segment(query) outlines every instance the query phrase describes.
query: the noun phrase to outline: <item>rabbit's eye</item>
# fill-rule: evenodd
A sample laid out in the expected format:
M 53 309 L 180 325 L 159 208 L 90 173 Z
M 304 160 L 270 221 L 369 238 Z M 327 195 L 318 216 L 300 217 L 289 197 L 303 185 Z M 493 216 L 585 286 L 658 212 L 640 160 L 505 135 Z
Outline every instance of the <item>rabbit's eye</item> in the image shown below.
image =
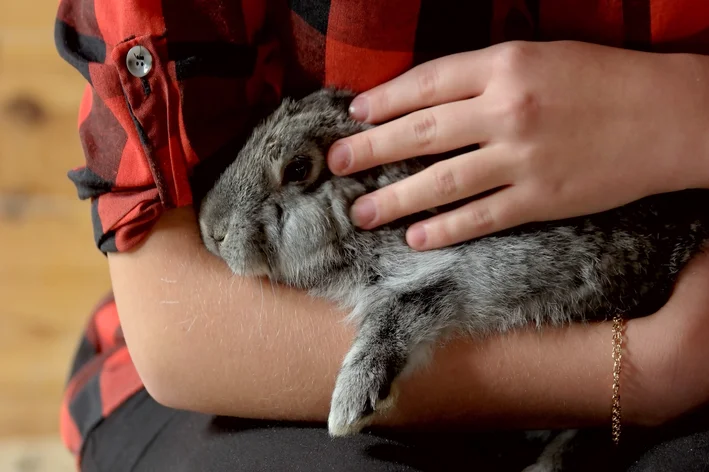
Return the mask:
M 307 157 L 299 156 L 292 160 L 286 167 L 284 171 L 282 184 L 284 185 L 291 182 L 300 182 L 306 180 L 308 177 L 312 167 L 312 163 Z

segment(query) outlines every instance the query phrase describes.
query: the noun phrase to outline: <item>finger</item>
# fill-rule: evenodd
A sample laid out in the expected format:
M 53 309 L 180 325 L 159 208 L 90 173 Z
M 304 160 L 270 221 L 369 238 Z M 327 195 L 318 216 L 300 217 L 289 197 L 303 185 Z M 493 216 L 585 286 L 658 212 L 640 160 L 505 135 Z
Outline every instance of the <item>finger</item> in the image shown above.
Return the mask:
M 672 295 L 666 305 L 674 315 L 678 312 L 687 313 L 691 306 L 697 304 L 697 296 L 707 295 L 706 282 L 709 278 L 709 246 L 705 245 L 702 251 L 693 256 L 679 274 L 675 285 L 672 289 Z M 698 305 L 704 307 L 709 305 L 705 304 Z
M 423 108 L 473 97 L 482 94 L 487 85 L 491 68 L 490 64 L 493 57 L 491 48 L 450 55 L 421 64 L 385 83 L 377 86 L 357 96 L 351 105 L 350 112 L 354 118 L 371 123 L 379 123 Z
M 483 236 L 529 222 L 527 213 L 523 210 L 523 202 L 516 187 L 512 186 L 501 190 L 491 195 L 472 202 L 452 211 L 433 217 L 425 221 L 412 225 L 407 232 L 407 243 L 413 248 L 419 250 L 429 250 L 448 246 Z
M 332 146 L 328 155 L 328 164 L 332 172 L 338 175 L 343 175 L 417 156 L 437 154 L 485 141 L 489 138 L 480 101 L 481 97 L 450 103 L 419 111 L 382 125 L 339 140 Z
M 510 163 L 493 148 L 484 148 L 439 162 L 412 176 L 378 190 L 360 198 L 354 204 L 351 211 L 351 216 L 355 224 L 365 229 L 370 229 L 395 220 L 401 217 L 461 200 L 507 184 Z

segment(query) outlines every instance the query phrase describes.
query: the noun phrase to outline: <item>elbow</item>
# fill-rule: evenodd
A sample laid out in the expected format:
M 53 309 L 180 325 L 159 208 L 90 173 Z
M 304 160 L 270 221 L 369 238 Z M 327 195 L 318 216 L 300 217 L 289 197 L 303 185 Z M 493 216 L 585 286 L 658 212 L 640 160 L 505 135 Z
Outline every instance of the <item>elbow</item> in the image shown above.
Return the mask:
M 184 382 L 180 382 L 180 378 L 185 376 L 187 372 L 180 372 L 180 366 L 171 360 L 169 352 L 155 353 L 147 352 L 140 348 L 135 348 L 130 352 L 134 365 L 146 391 L 157 403 L 168 408 L 184 410 L 192 403 Z
M 168 376 L 154 373 L 151 371 L 146 375 L 140 375 L 145 389 L 152 399 L 162 406 L 173 409 L 188 410 L 188 406 L 189 402 L 184 394 L 181 390 L 180 385 L 175 382 L 174 379 Z
M 138 339 L 126 338 L 132 361 L 146 391 L 156 402 L 165 407 L 182 410 L 203 411 L 205 406 L 201 404 L 207 397 L 204 390 L 204 382 L 199 380 L 201 376 L 195 374 L 194 365 L 188 358 L 194 359 L 195 354 L 186 349 L 176 349 L 174 345 L 180 345 L 159 336 L 142 337 Z
M 237 392 L 229 391 L 223 387 L 224 377 L 198 363 L 185 360 L 185 353 L 181 352 L 177 355 L 173 352 L 166 351 L 160 356 L 155 356 L 140 358 L 135 362 L 136 368 L 147 392 L 155 402 L 167 408 L 211 415 L 223 415 L 249 417 L 252 413 L 248 408 L 253 403 L 248 395 L 244 397 Z M 242 399 L 244 401 L 236 401 L 232 398 Z M 196 355 L 193 352 L 186 355 Z
M 186 337 L 180 329 L 171 329 L 171 315 L 158 309 L 146 310 L 138 305 L 118 305 L 123 333 L 132 363 L 147 393 L 158 403 L 166 407 L 183 410 L 201 410 L 200 402 L 206 399 L 207 380 L 210 369 L 206 367 L 199 350 L 199 343 L 192 338 Z
M 179 336 L 175 339 L 163 332 L 158 335 L 154 332 L 152 336 L 141 337 L 140 342 L 128 343 L 134 365 L 146 391 L 159 404 L 168 408 L 207 414 L 224 414 L 224 405 L 228 400 L 224 393 L 224 374 L 209 363 L 206 353 L 188 339 Z

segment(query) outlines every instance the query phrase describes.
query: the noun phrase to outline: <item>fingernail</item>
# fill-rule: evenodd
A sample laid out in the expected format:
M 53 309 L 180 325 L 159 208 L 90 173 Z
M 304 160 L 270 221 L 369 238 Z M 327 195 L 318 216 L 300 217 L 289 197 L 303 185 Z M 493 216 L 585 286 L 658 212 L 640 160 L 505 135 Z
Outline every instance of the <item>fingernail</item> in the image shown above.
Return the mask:
M 330 167 L 333 172 L 344 172 L 349 168 L 352 158 L 352 152 L 350 146 L 346 144 L 335 144 L 330 151 Z
M 349 108 L 349 112 L 352 118 L 359 121 L 364 121 L 368 118 L 369 112 L 369 107 L 368 98 L 364 95 L 358 95 L 352 102 Z
M 376 206 L 372 199 L 364 198 L 356 201 L 351 210 L 351 218 L 356 226 L 360 227 L 371 224 L 376 219 Z
M 414 248 L 422 248 L 426 241 L 426 232 L 424 226 L 412 226 L 409 230 L 407 234 L 407 241 L 410 246 Z

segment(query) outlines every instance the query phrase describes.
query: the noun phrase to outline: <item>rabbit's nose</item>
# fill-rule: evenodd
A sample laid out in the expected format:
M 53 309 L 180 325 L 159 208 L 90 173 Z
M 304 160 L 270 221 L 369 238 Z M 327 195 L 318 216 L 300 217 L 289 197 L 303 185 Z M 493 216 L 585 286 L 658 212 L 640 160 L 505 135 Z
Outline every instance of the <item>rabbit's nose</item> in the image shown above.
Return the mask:
M 214 251 L 219 254 L 221 246 L 226 238 L 226 231 L 221 232 L 216 230 L 211 230 L 206 234 L 210 243 L 212 243 L 207 246 L 212 246 Z
M 219 245 L 225 241 L 228 232 L 228 226 L 224 224 L 219 224 L 211 229 L 210 235 L 215 244 Z

